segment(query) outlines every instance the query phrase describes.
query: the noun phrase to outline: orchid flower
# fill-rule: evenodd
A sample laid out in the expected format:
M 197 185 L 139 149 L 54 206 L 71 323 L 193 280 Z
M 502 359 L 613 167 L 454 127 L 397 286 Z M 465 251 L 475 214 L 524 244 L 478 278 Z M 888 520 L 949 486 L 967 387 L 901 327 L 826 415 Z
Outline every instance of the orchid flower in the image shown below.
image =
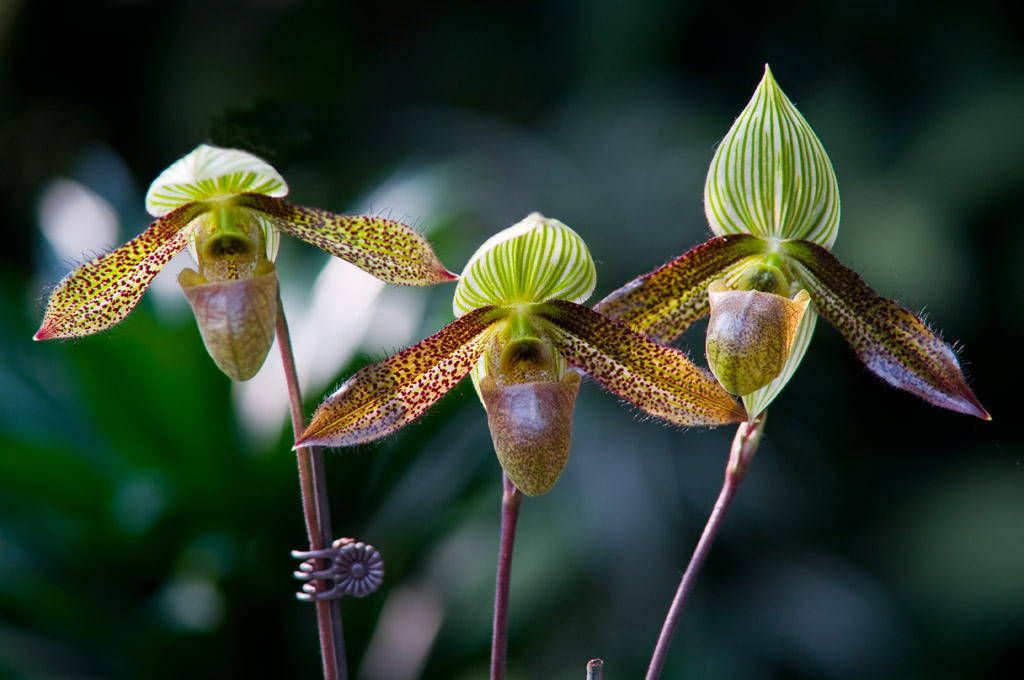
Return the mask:
M 274 264 L 282 232 L 312 244 L 388 282 L 411 285 L 428 285 L 456 278 L 443 267 L 424 238 L 404 224 L 379 217 L 344 216 L 317 209 L 301 207 L 283 200 L 289 191 L 284 179 L 272 166 L 250 153 L 203 144 L 162 172 L 149 188 L 146 199 L 147 211 L 157 219 L 137 238 L 72 270 L 52 291 L 36 340 L 79 337 L 102 331 L 121 321 L 131 311 L 158 272 L 177 254 L 188 247 L 199 270 L 185 269 L 178 278 L 194 312 L 207 350 L 221 369 L 234 380 L 248 380 L 260 369 L 272 344 L 277 313 L 278 283 Z
M 456 320 L 438 333 L 384 361 L 358 371 L 321 405 L 296 445 L 348 446 L 379 439 L 409 424 L 469 374 L 486 411 L 496 454 L 509 479 L 526 495 L 541 495 L 551 490 L 566 465 L 570 447 L 572 414 L 583 370 L 610 391 L 633 403 L 643 412 L 680 425 L 718 425 L 745 420 L 746 412 L 711 376 L 691 363 L 680 351 L 660 345 L 582 305 L 596 286 L 594 263 L 582 239 L 563 223 L 535 213 L 487 240 L 471 258 L 459 280 L 453 305 Z
M 986 419 L 990 417 L 966 384 L 954 351 L 916 315 L 874 292 L 858 274 L 843 265 L 830 251 L 838 232 L 840 211 L 839 192 L 832 166 L 818 137 L 776 83 L 768 66 L 753 96 L 718 147 L 709 169 L 704 196 L 705 212 L 715 237 L 658 269 L 632 281 L 602 300 L 595 309 L 662 343 L 670 343 L 697 319 L 710 314 L 706 346 L 709 365 L 728 391 L 741 397 L 751 418 L 760 414 L 784 387 L 804 356 L 819 314 L 842 332 L 866 367 L 891 385 L 908 391 L 937 406 Z

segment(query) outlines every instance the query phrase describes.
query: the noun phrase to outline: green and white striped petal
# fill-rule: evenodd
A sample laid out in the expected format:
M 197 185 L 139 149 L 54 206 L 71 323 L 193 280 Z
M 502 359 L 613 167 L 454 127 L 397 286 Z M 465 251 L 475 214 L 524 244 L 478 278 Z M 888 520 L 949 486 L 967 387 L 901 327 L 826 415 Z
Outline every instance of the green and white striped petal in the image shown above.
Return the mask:
M 177 161 L 161 173 L 151 184 L 146 197 L 146 209 L 152 216 L 160 217 L 187 203 L 220 199 L 243 193 L 255 193 L 279 198 L 287 195 L 289 190 L 284 178 L 270 165 L 256 156 L 245 151 L 215 147 L 202 143 L 193 151 Z
M 455 315 L 460 316 L 474 309 L 488 305 L 505 306 L 559 299 L 580 303 L 589 298 L 596 284 L 596 271 L 593 260 L 585 244 L 578 234 L 558 220 L 546 218 L 536 211 L 516 224 L 491 237 L 473 255 L 462 274 L 456 290 L 453 305 Z
M 807 122 L 782 91 L 766 64 L 764 76 L 753 96 L 718 147 L 708 172 L 705 190 L 705 211 L 712 230 L 717 235 L 748 233 L 774 240 L 804 239 L 830 249 L 837 235 L 840 216 L 840 203 L 838 187 L 832 166 L 823 146 Z

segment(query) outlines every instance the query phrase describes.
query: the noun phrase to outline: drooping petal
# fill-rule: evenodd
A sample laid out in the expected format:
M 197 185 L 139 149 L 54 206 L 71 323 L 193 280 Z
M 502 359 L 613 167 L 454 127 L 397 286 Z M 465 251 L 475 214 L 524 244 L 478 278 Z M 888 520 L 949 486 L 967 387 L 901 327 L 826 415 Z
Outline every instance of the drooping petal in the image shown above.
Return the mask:
M 549 492 L 560 476 L 568 460 L 571 446 L 572 416 L 581 379 L 578 373 L 570 370 L 561 380 L 519 383 L 500 385 L 489 375 L 482 380 L 480 390 L 487 413 L 489 429 L 498 459 L 509 478 L 521 492 L 529 496 L 541 495 Z
M 493 333 L 500 328 L 500 322 L 508 313 L 504 310 L 489 307 L 476 310 L 460 318 L 434 335 L 384 361 L 364 368 L 350 378 L 316 410 L 309 426 L 297 440 L 296 445 L 347 446 L 375 440 L 394 432 L 419 416 L 467 375 Z
M 208 353 L 222 371 L 234 381 L 250 380 L 262 367 L 274 341 L 278 304 L 279 286 L 275 266 L 265 259 L 252 276 L 227 280 L 210 281 L 191 269 L 184 269 L 179 276 L 178 281 L 192 309 Z
M 954 352 L 942 339 L 914 314 L 874 292 L 859 275 L 844 266 L 823 247 L 805 241 L 793 241 L 782 244 L 782 255 L 790 259 L 790 269 L 802 286 L 809 290 L 816 309 L 844 335 L 864 364 L 874 373 L 895 387 L 906 390 L 937 406 L 986 419 L 990 417 L 967 385 Z
M 188 203 L 226 198 L 240 193 L 252 193 L 275 197 L 282 197 L 288 194 L 288 187 L 284 179 L 271 165 L 254 155 L 240 150 L 215 147 L 202 143 L 194 150 L 171 165 L 154 180 L 147 193 L 146 200 L 147 212 L 156 217 L 160 217 Z
M 764 76 L 749 103 L 739 116 L 717 149 L 708 172 L 705 190 L 705 211 L 714 234 L 751 233 L 765 238 L 782 239 L 806 239 L 830 249 L 837 235 L 840 213 L 839 190 L 831 163 L 821 143 L 807 122 L 782 91 L 766 65 Z
M 669 343 L 679 336 L 691 323 L 709 313 L 707 291 L 708 285 L 714 280 L 726 277 L 729 271 L 745 266 L 749 260 L 762 254 L 768 244 L 759 238 L 746 234 L 716 237 L 694 248 L 675 260 L 634 280 L 610 294 L 593 308 L 597 311 L 619 321 L 661 343 Z
M 271 218 L 277 229 L 349 262 L 387 283 L 422 286 L 454 280 L 456 276 L 448 271 L 441 263 L 427 240 L 407 225 L 390 219 L 362 215 L 346 216 L 318 209 L 303 207 L 257 194 L 244 194 L 233 200 L 235 204 L 256 210 Z
M 175 255 L 185 248 L 191 233 L 186 227 L 210 206 L 202 203 L 194 203 L 182 207 L 157 220 L 139 236 L 110 252 L 81 265 L 62 280 L 51 294 L 40 329 L 34 336 L 36 340 L 85 336 L 106 329 L 122 320 L 136 304 L 157 273 Z
M 569 363 L 585 371 L 610 391 L 630 401 L 644 412 L 675 424 L 689 426 L 711 426 L 743 421 L 747 415 L 743 407 L 734 400 L 711 375 L 696 366 L 679 350 L 659 345 L 625 326 L 581 305 L 565 301 L 551 301 L 533 306 L 531 313 Z
M 455 314 L 460 315 L 486 305 L 501 306 L 557 299 L 581 302 L 589 298 L 596 284 L 596 269 L 588 249 L 577 233 L 556 219 L 546 218 L 536 211 L 520 222 L 494 235 L 481 246 L 466 265 L 457 287 L 453 304 Z

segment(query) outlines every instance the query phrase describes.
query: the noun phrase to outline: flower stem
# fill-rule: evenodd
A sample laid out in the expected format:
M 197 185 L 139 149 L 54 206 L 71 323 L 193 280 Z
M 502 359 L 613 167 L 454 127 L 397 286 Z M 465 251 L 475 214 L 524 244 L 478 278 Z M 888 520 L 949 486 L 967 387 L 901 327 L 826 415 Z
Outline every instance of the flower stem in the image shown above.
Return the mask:
M 503 472 L 503 491 L 501 529 L 497 570 L 491 660 L 491 680 L 501 680 L 505 677 L 507 648 L 510 574 L 515 534 L 522 494 Z
M 296 450 L 304 515 L 311 550 L 320 550 L 332 544 L 332 533 L 322 451 L 320 447 L 301 447 Z M 316 601 L 320 644 L 325 680 L 347 680 L 348 676 L 341 617 L 340 600 L 336 599 Z M 292 424 L 296 439 L 304 428 L 302 401 L 284 308 L 279 294 L 275 329 L 281 355 L 289 395 Z
M 596 658 L 589 661 L 587 665 L 587 671 L 586 680 L 602 680 L 603 676 L 603 660 L 599 658 Z
M 660 676 L 676 626 L 699 573 L 737 490 L 744 479 L 763 432 L 766 414 L 762 413 L 752 422 L 740 423 L 733 442 L 722 488 L 704 530 L 687 567 L 665 620 L 655 648 L 645 680 L 655 680 Z

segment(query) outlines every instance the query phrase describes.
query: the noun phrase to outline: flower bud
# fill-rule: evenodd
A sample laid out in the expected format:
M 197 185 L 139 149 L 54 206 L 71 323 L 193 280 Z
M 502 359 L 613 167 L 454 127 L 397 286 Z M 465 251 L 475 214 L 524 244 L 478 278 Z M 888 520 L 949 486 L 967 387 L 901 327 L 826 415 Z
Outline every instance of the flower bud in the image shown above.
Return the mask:
M 220 369 L 233 380 L 244 381 L 253 377 L 262 366 L 273 343 L 277 311 L 278 281 L 274 264 L 264 259 L 259 264 L 253 277 L 215 281 L 211 282 L 192 269 L 183 269 L 178 280 L 191 306 L 208 352 Z
M 489 428 L 498 458 L 508 477 L 520 491 L 529 496 L 542 495 L 550 491 L 560 476 L 568 460 L 571 441 L 572 416 L 581 379 L 576 371 L 568 371 L 560 381 L 545 381 L 499 385 L 491 375 L 480 379 L 480 392 L 487 411 Z
M 809 302 L 809 294 L 803 289 L 791 300 L 780 295 L 754 290 L 729 290 L 722 281 L 713 281 L 709 287 L 710 315 L 706 343 L 706 353 L 710 368 L 725 390 L 737 396 L 745 396 L 768 384 L 780 374 L 789 356 L 797 329 Z

